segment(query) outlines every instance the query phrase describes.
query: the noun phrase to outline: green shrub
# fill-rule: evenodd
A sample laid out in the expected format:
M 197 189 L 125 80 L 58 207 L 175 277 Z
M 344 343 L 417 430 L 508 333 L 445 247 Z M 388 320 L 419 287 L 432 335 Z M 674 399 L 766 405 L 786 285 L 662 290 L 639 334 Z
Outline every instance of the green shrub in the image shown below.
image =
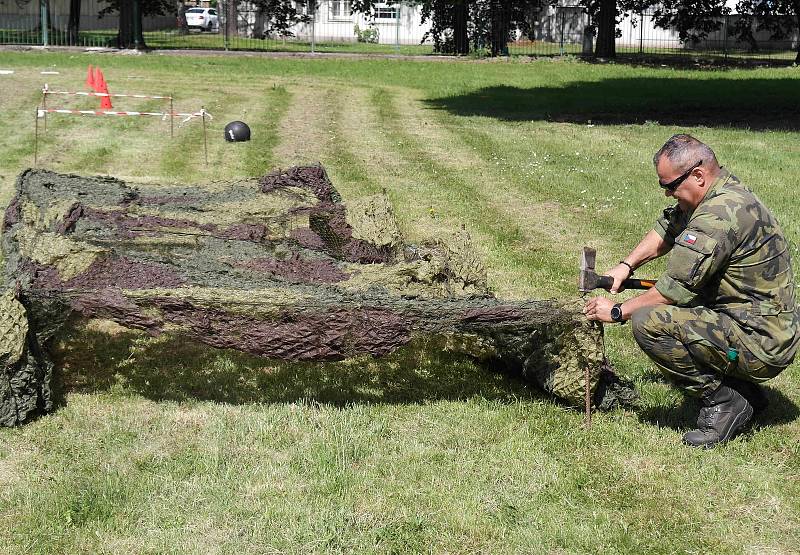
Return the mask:
M 379 41 L 379 29 L 376 27 L 368 27 L 362 30 L 357 23 L 354 27 L 354 33 L 356 37 L 358 42 L 364 43 L 368 43 L 377 44 Z

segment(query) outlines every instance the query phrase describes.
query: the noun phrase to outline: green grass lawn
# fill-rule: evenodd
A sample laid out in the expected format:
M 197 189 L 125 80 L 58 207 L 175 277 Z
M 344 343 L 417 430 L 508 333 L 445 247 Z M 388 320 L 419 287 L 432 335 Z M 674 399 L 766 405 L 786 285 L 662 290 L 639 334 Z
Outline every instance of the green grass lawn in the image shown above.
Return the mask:
M 581 413 L 559 405 L 517 379 L 442 353 L 408 353 L 322 365 L 277 363 L 235 353 L 175 345 L 137 336 L 123 347 L 90 336 L 70 339 L 77 352 L 62 373 L 67 405 L 22 429 L 0 429 L 0 542 L 4 553 L 479 553 L 797 553 L 800 549 L 800 365 L 795 364 L 768 385 L 771 406 L 747 434 L 709 452 L 682 447 L 679 435 L 694 424 L 697 408 L 664 382 L 632 341 L 629 326 L 608 326 L 607 351 L 619 373 L 635 382 L 643 397 L 639 409 L 596 415 L 591 430 L 583 429 Z M 618 261 L 650 226 L 666 203 L 649 159 L 672 133 L 689 131 L 714 147 L 721 161 L 757 192 L 775 212 L 790 238 L 798 272 L 800 142 L 799 69 L 697 71 L 558 61 L 523 62 L 277 59 L 254 57 L 16 53 L 0 52 L 0 68 L 15 71 L 0 78 L 0 202 L 11 198 L 16 174 L 33 163 L 34 112 L 45 80 L 52 90 L 82 90 L 87 64 L 101 65 L 112 92 L 173 94 L 180 112 L 205 107 L 213 116 L 209 126 L 209 166 L 203 165 L 203 136 L 197 120 L 177 126 L 174 140 L 161 120 L 51 116 L 39 145 L 40 165 L 54 170 L 169 183 L 202 183 L 260 175 L 276 167 L 321 161 L 346 201 L 386 188 L 408 238 L 418 240 L 467 226 L 488 265 L 490 284 L 499 296 L 513 298 L 574 297 L 580 246 L 596 246 L 601 269 Z M 253 129 L 252 142 L 231 144 L 221 138 L 225 122 L 244 119 Z M 117 110 L 160 110 L 159 102 L 118 99 Z M 92 109 L 99 101 L 50 99 L 48 104 Z M 656 264 L 637 273 L 656 278 L 662 266 Z

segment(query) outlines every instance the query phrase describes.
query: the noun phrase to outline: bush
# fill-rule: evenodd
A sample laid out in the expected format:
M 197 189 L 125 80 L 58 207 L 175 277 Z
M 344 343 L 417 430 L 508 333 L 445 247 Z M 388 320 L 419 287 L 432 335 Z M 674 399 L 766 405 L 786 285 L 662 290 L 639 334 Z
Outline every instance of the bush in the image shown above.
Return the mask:
M 379 29 L 376 27 L 368 27 L 362 30 L 357 23 L 354 27 L 354 32 L 358 42 L 367 43 L 377 44 L 379 41 Z

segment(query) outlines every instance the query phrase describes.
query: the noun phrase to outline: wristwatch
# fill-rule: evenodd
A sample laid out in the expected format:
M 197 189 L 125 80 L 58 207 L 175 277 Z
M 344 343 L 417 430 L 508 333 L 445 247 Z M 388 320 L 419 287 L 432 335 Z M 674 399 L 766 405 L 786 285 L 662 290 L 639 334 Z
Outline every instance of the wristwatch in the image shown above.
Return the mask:
M 622 303 L 618 303 L 613 305 L 611 309 L 610 314 L 612 321 L 620 323 L 623 322 Z

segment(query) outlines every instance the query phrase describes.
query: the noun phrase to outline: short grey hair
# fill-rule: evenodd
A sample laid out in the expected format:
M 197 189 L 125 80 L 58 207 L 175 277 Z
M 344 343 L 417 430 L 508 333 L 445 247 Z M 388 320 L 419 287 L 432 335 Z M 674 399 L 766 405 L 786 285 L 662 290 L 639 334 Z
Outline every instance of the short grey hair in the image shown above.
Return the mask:
M 675 134 L 654 154 L 653 162 L 656 167 L 659 161 L 662 157 L 666 157 L 679 171 L 684 171 L 701 160 L 712 168 L 718 166 L 716 156 L 713 150 L 705 144 L 688 134 Z

